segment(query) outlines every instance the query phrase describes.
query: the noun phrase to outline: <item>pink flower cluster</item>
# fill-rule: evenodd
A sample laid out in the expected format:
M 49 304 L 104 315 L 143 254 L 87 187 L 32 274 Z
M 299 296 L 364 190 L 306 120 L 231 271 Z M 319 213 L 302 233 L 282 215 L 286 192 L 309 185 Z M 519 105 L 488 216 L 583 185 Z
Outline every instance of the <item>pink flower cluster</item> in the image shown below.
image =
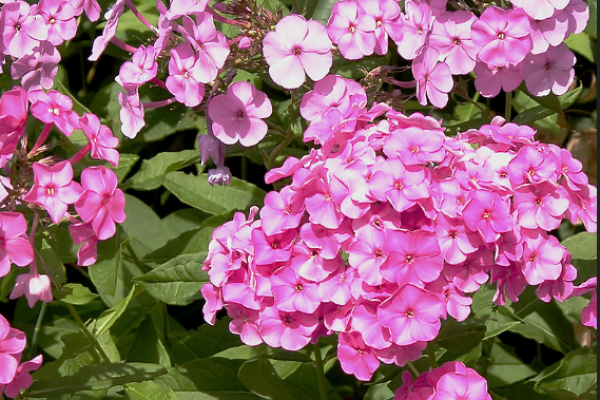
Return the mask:
M 85 11 L 89 19 L 95 22 L 99 17 L 100 7 L 96 0 L 80 0 L 76 1 L 58 0 L 42 0 L 32 5 L 22 0 L 4 1 L 0 13 L 0 32 L 2 36 L 0 43 L 0 53 L 11 58 L 10 72 L 13 79 L 21 79 L 21 86 L 28 91 L 33 90 L 50 89 L 53 84 L 53 79 L 56 74 L 61 57 L 56 47 L 75 37 L 77 30 L 77 18 Z M 2 56 L 1 64 L 6 64 L 6 58 Z
M 104 166 L 86 167 L 81 174 L 81 183 L 74 181 L 72 165 L 89 153 L 92 158 L 105 161 L 116 167 L 119 161 L 118 142 L 108 127 L 102 125 L 96 115 L 87 113 L 80 117 L 72 110 L 73 104 L 70 98 L 56 91 L 31 90 L 27 93 L 22 87 L 16 87 L 0 96 L 0 119 L 3 123 L 0 132 L 0 168 L 11 167 L 16 154 L 29 160 L 43 153 L 46 147 L 45 142 L 54 126 L 67 137 L 76 129 L 82 130 L 89 142 L 69 160 L 57 161 L 53 158 L 46 158 L 29 164 L 34 180 L 32 187 L 20 180 L 13 182 L 7 177 L 2 182 L 0 198 L 4 208 L 0 212 L 0 248 L 2 255 L 0 261 L 0 277 L 7 275 L 13 263 L 20 267 L 30 266 L 30 273 L 18 275 L 11 299 L 25 295 L 31 308 L 39 300 L 50 302 L 52 298 L 49 276 L 38 274 L 32 245 L 37 224 L 37 213 L 31 229 L 31 237 L 27 237 L 27 223 L 23 214 L 12 211 L 14 203 L 28 203 L 30 207 L 45 210 L 53 224 L 59 224 L 65 217 L 71 223 L 70 230 L 76 244 L 83 244 L 78 253 L 78 265 L 91 266 L 96 260 L 96 243 L 108 239 L 116 233 L 116 224 L 125 221 L 125 198 L 123 192 L 117 188 L 117 176 L 112 170 Z M 24 140 L 26 123 L 29 113 L 45 124 L 31 150 L 27 151 Z M 68 210 L 72 206 L 80 219 L 75 218 Z M 29 176 L 30 172 L 21 171 L 18 176 Z M 16 193 L 11 196 L 6 188 Z M 19 152 L 17 147 L 23 147 L 24 151 Z
M 213 324 L 216 312 L 224 307 L 233 319 L 229 328 L 248 345 L 262 343 L 295 351 L 324 335 L 339 332 L 338 357 L 344 371 L 368 381 L 381 362 L 401 365 L 419 357 L 427 342 L 435 339 L 440 329 L 440 319 L 450 316 L 461 322 L 470 314 L 471 294 L 488 281 L 496 284 L 495 304 L 504 304 L 506 297 L 515 302 L 527 285 L 536 285 L 539 298 L 562 300 L 574 294 L 576 273 L 567 250 L 548 231 L 556 229 L 563 218 L 583 222 L 588 231 L 596 232 L 597 189 L 589 184 L 581 164 L 566 150 L 532 140 L 535 130 L 496 118 L 491 124 L 448 138 L 437 120 L 417 113 L 407 116 L 378 103 L 366 109 L 366 93 L 356 82 L 328 75 L 303 97 L 301 115 L 311 122 L 303 137 L 321 146 L 299 160 L 290 156 L 282 166 L 267 173 L 266 183 L 291 176 L 291 183 L 279 191 L 268 192 L 258 221 L 253 219 L 259 211 L 253 208 L 248 219 L 238 212 L 233 220 L 214 230 L 205 267 L 212 281 L 202 286 L 205 319 Z
M 8 321 L 0 314 L 0 394 L 10 398 L 15 398 L 20 394 L 20 390 L 27 388 L 32 384 L 31 372 L 39 369 L 42 363 L 42 355 L 37 356 L 31 360 L 21 363 L 22 354 L 26 346 L 26 338 L 24 332 L 11 327 Z
M 410 373 L 406 371 L 403 374 L 403 384 L 396 392 L 393 400 L 491 400 L 491 396 L 487 392 L 487 382 L 474 369 L 468 368 L 461 362 L 447 362 L 442 366 L 423 373 L 412 383 Z
M 503 9 L 496 6 L 488 6 L 479 18 L 468 10 L 445 11 L 446 1 L 406 0 L 404 13 L 395 1 L 387 0 L 343 0 L 334 5 L 327 27 L 327 32 L 344 57 L 352 60 L 373 54 L 386 55 L 388 36 L 396 43 L 400 56 L 411 61 L 417 88 L 417 99 L 423 105 L 429 103 L 441 109 L 446 105 L 454 83 L 451 75 L 463 75 L 474 71 L 477 77 L 475 81 L 476 88 L 484 97 L 495 97 L 502 90 L 509 92 L 515 90 L 524 79 L 528 90 L 536 96 L 545 96 L 551 92 L 558 95 L 566 93 L 574 78 L 575 56 L 563 42 L 570 34 L 582 32 L 589 17 L 589 8 L 583 0 L 558 1 L 545 0 L 535 1 L 512 1 L 513 9 Z

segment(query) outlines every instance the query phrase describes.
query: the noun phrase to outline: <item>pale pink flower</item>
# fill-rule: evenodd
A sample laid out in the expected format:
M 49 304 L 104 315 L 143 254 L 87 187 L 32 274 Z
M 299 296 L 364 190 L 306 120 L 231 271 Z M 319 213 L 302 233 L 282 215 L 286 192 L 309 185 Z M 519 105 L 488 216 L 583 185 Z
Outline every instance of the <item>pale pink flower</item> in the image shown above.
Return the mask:
M 55 46 L 61 45 L 64 41 L 72 39 L 76 35 L 77 29 L 77 21 L 75 17 L 75 10 L 72 4 L 65 0 L 41 0 L 38 5 L 37 9 L 37 13 L 42 16 L 46 24 L 48 31 L 48 40 Z
M 209 2 L 208 0 L 172 0 L 169 10 L 166 15 L 168 19 L 172 20 L 182 16 L 191 15 L 195 13 L 199 13 L 204 11 L 206 7 Z
M 373 54 L 376 44 L 376 38 L 374 32 L 376 25 L 375 20 L 369 15 L 354 1 L 345 0 L 336 2 L 333 7 L 327 26 L 327 32 L 333 43 L 337 44 L 343 57 L 350 60 L 355 60 Z
M 280 20 L 277 24 L 274 31 L 268 33 L 263 40 L 263 53 L 269 66 L 269 74 L 275 83 L 287 89 L 294 89 L 300 87 L 305 82 L 305 72 L 312 80 L 317 81 L 325 77 L 332 65 L 331 42 L 327 36 L 327 32 L 325 28 L 320 22 L 313 20 L 306 21 L 301 15 L 289 15 Z
M 203 84 L 196 80 L 193 74 L 193 69 L 196 62 L 197 58 L 189 43 L 182 43 L 170 50 L 171 56 L 169 63 L 169 74 L 165 82 L 168 90 L 174 95 L 178 102 L 185 104 L 188 107 L 197 107 L 201 102 L 205 92 L 205 88 Z
M 553 16 L 556 12 L 564 9 L 570 2 L 570 0 L 511 0 L 511 3 L 518 7 L 523 9 L 530 17 L 539 20 L 547 19 Z
M 405 1 L 405 7 L 406 15 L 403 16 L 403 40 L 396 42 L 399 54 L 407 60 L 411 60 L 421 53 L 423 46 L 426 45 L 428 36 L 433 22 L 431 7 L 426 2 L 419 0 Z
M 139 97 L 139 94 L 136 89 L 134 92 L 130 94 L 123 92 L 119 92 L 117 98 L 121 108 L 119 112 L 119 115 L 121 123 L 121 132 L 127 137 L 131 139 L 135 138 L 137 135 L 145 125 L 144 117 L 145 117 L 144 109 Z
M 574 66 L 576 62 L 576 57 L 569 49 L 566 44 L 562 43 L 556 47 L 551 47 L 544 53 L 537 55 L 529 54 L 524 61 L 522 73 L 528 90 L 536 96 L 545 96 L 551 92 L 557 95 L 562 95 L 566 93 L 573 82 L 575 73 Z
M 33 308 L 38 301 L 42 301 L 48 303 L 53 301 L 51 283 L 47 274 L 38 275 L 37 271 L 32 270 L 32 272 L 18 275 L 16 281 L 14 288 L 9 297 L 12 300 L 20 297 L 24 295 L 30 308 Z M 33 264 L 31 268 L 36 268 Z
M 49 41 L 44 41 L 36 48 L 34 52 L 26 55 L 14 62 L 11 66 L 11 76 L 15 79 L 21 78 L 21 84 L 24 89 L 28 91 L 32 90 L 51 89 L 54 83 L 53 80 L 58 70 L 58 64 L 61 59 L 60 53 Z
M 2 5 L 1 16 L 3 23 L 2 41 L 5 47 L 5 53 L 16 58 L 20 58 L 33 52 L 35 47 L 39 46 L 41 41 L 47 40 L 48 36 L 48 29 L 41 15 L 32 15 L 29 4 L 24 1 L 16 1 Z
M 440 108 L 444 108 L 448 101 L 448 94 L 452 89 L 454 83 L 450 69 L 445 62 L 438 62 L 439 57 L 439 53 L 435 48 L 428 46 L 423 52 L 414 58 L 412 65 L 412 71 L 417 83 L 417 99 L 421 105 L 425 106 L 428 98 L 433 106 Z
M 127 61 L 121 65 L 119 72 L 120 83 L 123 87 L 127 88 L 128 85 L 135 86 L 139 86 L 149 81 L 156 76 L 158 69 L 154 48 L 152 45 L 148 46 L 141 45 L 132 56 L 132 61 Z
M 477 19 L 475 15 L 467 11 L 461 10 L 453 12 L 446 12 L 436 18 L 433 23 L 428 45 L 439 51 L 441 57 L 445 57 L 444 61 L 448 66 L 453 75 L 467 74 L 473 70 L 475 66 L 475 62 L 479 48 L 475 45 L 471 39 L 471 26 Z
M 115 149 L 118 145 L 118 138 L 114 137 L 110 129 L 106 126 L 101 124 L 98 117 L 94 114 L 86 113 L 79 119 L 80 128 L 88 139 L 91 146 L 90 156 L 95 159 L 105 160 L 115 167 L 118 165 L 119 159 L 119 152 Z
M 34 259 L 33 248 L 26 236 L 27 224 L 22 214 L 16 212 L 4 211 L 0 213 L 0 277 L 4 277 L 10 270 L 11 262 L 21 267 L 29 265 Z
M 256 89 L 253 85 L 247 82 L 236 82 L 227 89 L 227 94 L 214 97 L 209 103 L 207 112 L 212 120 L 212 127 L 215 137 L 225 144 L 230 145 L 240 142 L 241 146 L 248 147 L 253 146 L 262 140 L 267 133 L 268 127 L 263 120 L 271 115 L 272 111 L 271 103 L 265 93 Z
M 487 64 L 483 62 L 477 62 L 474 69 L 474 73 L 476 74 L 475 85 L 476 90 L 480 92 L 484 97 L 488 98 L 497 96 L 501 90 L 508 93 L 513 91 L 521 84 L 522 80 L 521 72 L 522 68 L 522 63 L 517 65 L 508 64 L 508 65 L 500 67 Z

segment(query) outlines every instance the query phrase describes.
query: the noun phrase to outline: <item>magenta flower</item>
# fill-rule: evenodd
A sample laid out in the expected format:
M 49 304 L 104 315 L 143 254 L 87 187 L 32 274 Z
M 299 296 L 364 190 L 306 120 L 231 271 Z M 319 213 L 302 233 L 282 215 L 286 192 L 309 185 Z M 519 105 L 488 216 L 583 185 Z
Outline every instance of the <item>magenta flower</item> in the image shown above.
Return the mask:
M 576 57 L 569 49 L 566 44 L 562 43 L 556 47 L 551 47 L 544 53 L 537 55 L 529 54 L 524 62 L 523 69 L 523 74 L 527 88 L 531 93 L 537 96 L 545 96 L 551 92 L 557 95 L 561 95 L 565 94 L 572 83 L 574 78 L 575 72 L 573 68 L 576 62 Z
M 96 37 L 93 43 L 92 49 L 92 53 L 88 58 L 89 61 L 97 61 L 106 48 L 109 42 L 115 37 L 119 19 L 125 10 L 125 0 L 117 0 L 113 6 L 104 14 L 104 18 L 108 20 L 104 28 L 101 36 Z
M 27 2 L 21 1 L 15 1 L 3 5 L 1 13 L 3 24 L 2 41 L 4 45 L 6 54 L 18 58 L 22 57 L 33 52 L 35 47 L 39 46 L 41 41 L 47 40 L 48 36 L 48 31 L 43 18 L 40 14 L 34 15 L 31 13 L 30 6 Z
M 305 346 L 310 342 L 311 334 L 317 326 L 318 322 L 316 315 L 312 314 L 311 315 L 298 312 L 286 312 L 278 310 L 276 307 L 266 307 L 260 314 L 260 332 L 263 339 L 270 347 L 281 347 L 286 350 L 293 351 L 299 350 Z
M 37 370 L 41 367 L 43 359 L 42 355 L 39 355 L 31 360 L 23 363 L 18 366 L 15 376 L 11 383 L 7 384 L 4 388 L 4 393 L 6 397 L 15 398 L 20 395 L 20 390 L 30 387 L 33 382 L 30 372 Z
M 463 363 L 457 363 L 462 367 L 459 371 L 446 373 L 437 381 L 435 394 L 431 400 L 486 400 L 491 398 L 487 391 L 487 381 L 475 371 L 469 368 L 465 368 Z
M 75 17 L 75 10 L 71 4 L 67 1 L 51 0 L 41 0 L 37 8 L 37 13 L 42 16 L 48 30 L 48 40 L 55 46 L 61 45 L 64 41 L 72 39 L 76 35 L 77 29 L 77 21 Z
M 147 46 L 141 45 L 132 56 L 132 60 L 122 64 L 119 71 L 119 76 L 122 86 L 126 88 L 129 86 L 139 86 L 149 81 L 156 76 L 158 70 L 158 66 L 153 45 Z
M 432 14 L 432 10 L 427 2 L 419 1 L 407 1 L 405 4 L 406 15 L 403 16 L 403 40 L 396 42 L 399 54 L 404 58 L 408 60 L 413 60 L 416 56 L 420 54 L 423 47 L 427 43 L 427 39 L 433 22 Z
M 462 215 L 467 226 L 471 230 L 479 232 L 485 243 L 492 243 L 499 239 L 500 233 L 510 231 L 514 225 L 513 218 L 510 213 L 510 203 L 495 193 L 482 190 L 475 190 L 470 199 L 463 210 Z
M 118 165 L 119 159 L 119 152 L 115 149 L 118 145 L 118 138 L 114 137 L 110 129 L 106 126 L 101 124 L 96 114 L 86 113 L 79 119 L 79 124 L 83 132 L 88 139 L 91 146 L 91 150 L 90 154 L 93 159 L 105 160 L 115 167 Z
M 267 133 L 268 127 L 262 119 L 269 117 L 272 112 L 271 103 L 265 93 L 256 89 L 252 84 L 245 82 L 236 82 L 227 89 L 227 94 L 214 97 L 208 105 L 208 116 L 213 120 L 212 127 L 214 135 L 222 142 L 228 145 L 234 144 L 239 141 L 242 146 L 247 147 L 253 146 L 262 140 Z
M 401 11 L 398 3 L 392 0 L 358 0 L 358 5 L 366 14 L 371 16 L 375 21 L 375 28 L 374 32 L 376 40 L 375 53 L 379 55 L 385 55 L 388 51 L 389 36 L 394 42 L 399 43 L 403 40 L 403 19 L 401 16 Z
M 300 15 L 289 15 L 280 20 L 277 24 L 274 31 L 268 33 L 263 40 L 263 52 L 266 60 L 269 65 L 269 74 L 275 83 L 287 89 L 294 89 L 300 87 L 305 82 L 305 73 L 314 81 L 318 81 L 326 76 L 332 64 L 331 44 L 325 28 L 320 22 L 313 20 L 307 21 Z
M 33 53 L 24 56 L 11 65 L 11 75 L 13 79 L 21 78 L 21 84 L 24 89 L 28 91 L 32 90 L 51 89 L 54 83 L 53 80 L 58 70 L 58 64 L 61 59 L 60 54 L 56 48 L 48 41 L 42 41 Z
M 282 233 L 286 230 L 292 228 L 297 228 L 304 214 L 304 210 L 302 202 L 294 196 L 295 192 L 286 187 L 279 192 L 275 191 L 271 191 L 265 196 L 264 207 L 260 210 L 260 214 L 262 221 L 262 227 L 267 235 L 273 235 L 278 233 Z
M 531 18 L 538 20 L 543 20 L 552 17 L 556 12 L 564 9 L 571 2 L 568 0 L 511 0 L 511 3 L 518 7 L 523 9 Z
M 209 1 L 207 0 L 172 0 L 169 10 L 166 15 L 168 19 L 172 20 L 182 16 L 190 15 L 195 13 L 199 13 L 204 11 Z
M 73 177 L 73 172 L 71 164 L 67 161 L 63 161 L 51 166 L 47 166 L 36 162 L 33 165 L 35 183 L 29 192 L 24 196 L 24 200 L 44 207 L 50 216 L 53 223 L 57 224 L 62 218 L 67 211 L 68 205 L 73 204 L 78 200 L 82 190 L 79 184 L 72 181 Z
M 379 366 L 380 362 L 372 349 L 364 343 L 359 332 L 354 331 L 350 333 L 341 333 L 339 336 L 339 342 L 337 352 L 337 356 L 342 369 L 345 373 L 355 375 L 358 380 L 365 381 L 369 381 Z
M 26 338 L 23 332 L 15 328 L 11 328 L 9 322 L 0 313 L 0 385 L 10 384 L 14 379 L 18 369 L 20 359 L 23 351 L 26 345 Z
M 404 286 L 392 297 L 381 304 L 378 309 L 378 314 L 382 325 L 390 329 L 392 341 L 396 344 L 401 345 L 409 345 L 421 341 L 427 342 L 433 340 L 439 332 L 440 326 L 440 319 L 442 312 L 443 305 L 438 296 L 422 288 L 410 284 Z
M 475 83 L 475 87 L 484 97 L 489 98 L 497 96 L 501 90 L 508 93 L 513 91 L 520 85 L 523 80 L 521 74 L 522 64 L 514 65 L 509 64 L 506 66 L 500 67 L 491 65 L 481 62 L 477 62 L 474 71 L 476 75 Z
M 90 21 L 94 22 L 98 20 L 100 16 L 101 8 L 96 0 L 76 0 L 72 2 L 75 9 L 75 15 L 77 16 L 81 15 L 84 11 Z
M 319 119 L 323 114 L 332 109 L 338 109 L 343 115 L 350 107 L 354 98 L 359 97 L 364 98 L 364 102 L 358 105 L 362 107 L 366 105 L 366 94 L 364 90 L 356 81 L 343 78 L 337 75 L 328 75 L 314 84 L 314 88 L 303 96 L 300 108 L 300 112 L 303 117 L 311 122 Z
M 0 213 L 0 277 L 4 277 L 10 270 L 11 262 L 21 267 L 29 265 L 33 260 L 34 255 L 32 246 L 26 236 L 27 224 L 22 214 L 16 212 L 4 211 Z
M 31 112 L 35 117 L 45 123 L 52 123 L 63 133 L 69 137 L 79 125 L 78 117 L 77 113 L 72 110 L 73 104 L 71 99 L 67 96 L 60 93 L 55 90 L 52 90 L 47 93 L 43 91 L 30 91 L 28 94 L 29 101 L 32 103 Z
M 165 82 L 168 90 L 174 95 L 178 102 L 185 104 L 188 107 L 197 107 L 201 102 L 205 92 L 205 86 L 193 77 L 193 71 L 197 58 L 189 43 L 182 43 L 170 50 L 171 56 L 169 63 L 169 74 Z
M 97 247 L 98 237 L 90 223 L 80 223 L 78 224 L 73 224 L 69 225 L 69 231 L 76 245 L 83 244 L 78 250 L 78 260 L 77 265 L 86 267 L 95 264 L 97 260 Z
M 229 325 L 231 332 L 239 335 L 242 342 L 250 346 L 255 346 L 263 342 L 262 338 L 260 334 L 258 324 L 260 323 L 259 314 L 256 310 L 252 310 L 236 304 L 231 304 L 227 310 L 228 315 L 232 318 L 232 320 Z
M 443 147 L 445 137 L 442 132 L 411 127 L 396 131 L 385 143 L 383 149 L 384 153 L 389 157 L 399 157 L 405 165 L 421 165 L 430 162 L 442 162 L 446 153 Z
M 472 39 L 475 45 L 480 48 L 478 56 L 483 61 L 494 66 L 502 67 L 508 64 L 516 64 L 522 61 L 530 50 L 531 46 L 531 40 L 529 36 L 529 20 L 522 10 L 518 9 L 508 10 L 504 10 L 495 6 L 490 6 L 485 9 L 479 20 L 473 23 L 472 28 Z
M 556 237 L 547 235 L 546 232 L 539 230 L 524 230 L 523 235 L 524 248 L 523 255 L 523 272 L 527 281 L 531 285 L 536 285 L 548 280 L 553 281 L 558 279 L 562 271 L 562 267 L 561 263 L 564 256 L 565 249 L 558 241 Z
M 116 230 L 115 222 L 120 223 L 124 222 L 126 217 L 124 212 L 125 204 L 125 197 L 122 191 L 116 187 L 118 183 L 116 174 L 111 170 L 102 166 L 86 168 L 81 175 L 82 186 L 84 190 L 79 199 L 75 204 L 75 208 L 84 222 L 91 222 L 93 229 L 99 240 L 105 240 L 111 237 L 115 234 Z
M 314 313 L 320 304 L 320 300 L 318 290 L 318 285 L 302 279 L 293 269 L 284 267 L 274 272 L 271 278 L 271 285 L 274 297 L 274 306 L 280 310 L 290 312 L 299 311 L 308 314 Z
M 564 189 L 549 182 L 545 181 L 535 185 L 529 184 L 520 186 L 515 191 L 514 198 L 514 202 L 517 206 L 518 214 L 518 224 L 524 228 L 531 229 L 537 229 L 538 227 L 547 231 L 557 229 L 561 222 L 563 214 L 567 209 L 569 205 L 568 195 Z
M 337 44 L 343 57 L 350 60 L 355 60 L 373 54 L 376 44 L 376 38 L 374 32 L 376 25 L 375 20 L 353 1 L 343 0 L 334 4 L 327 26 L 327 32 L 333 43 Z

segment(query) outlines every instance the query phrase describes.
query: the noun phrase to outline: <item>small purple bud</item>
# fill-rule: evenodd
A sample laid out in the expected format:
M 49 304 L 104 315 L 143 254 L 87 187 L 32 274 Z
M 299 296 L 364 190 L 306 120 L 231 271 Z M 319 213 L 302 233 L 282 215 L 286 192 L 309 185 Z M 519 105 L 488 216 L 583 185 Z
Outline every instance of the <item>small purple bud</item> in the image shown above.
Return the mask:
M 228 185 L 231 181 L 232 176 L 230 171 L 228 167 L 224 166 L 216 169 L 212 169 L 208 171 L 208 182 L 212 187 L 216 184 L 221 185 L 219 186 L 224 186 Z
M 251 47 L 252 43 L 251 39 L 247 37 L 244 37 L 240 39 L 238 43 L 238 48 L 244 50 L 248 49 Z

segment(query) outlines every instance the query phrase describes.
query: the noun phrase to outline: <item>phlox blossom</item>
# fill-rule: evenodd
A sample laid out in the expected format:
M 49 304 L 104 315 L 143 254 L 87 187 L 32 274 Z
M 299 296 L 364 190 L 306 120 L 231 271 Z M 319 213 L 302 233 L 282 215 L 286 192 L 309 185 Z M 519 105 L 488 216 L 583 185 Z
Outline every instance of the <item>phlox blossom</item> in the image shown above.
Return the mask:
M 262 140 L 267 133 L 268 126 L 262 119 L 269 117 L 272 112 L 272 104 L 265 93 L 256 89 L 253 85 L 247 82 L 236 82 L 227 89 L 226 95 L 215 96 L 209 103 L 207 112 L 212 121 L 212 129 L 215 137 L 227 145 L 233 145 L 239 141 L 242 146 L 247 147 L 253 146 Z
M 376 44 L 376 38 L 374 34 L 376 23 L 372 16 L 366 13 L 355 1 L 343 0 L 335 3 L 332 10 L 327 26 L 327 32 L 332 41 L 337 44 L 343 57 L 350 60 L 355 60 L 373 54 Z
M 40 275 L 35 271 L 32 272 L 18 275 L 13 290 L 10 295 L 11 300 L 15 299 L 24 295 L 30 308 L 33 308 L 38 301 L 42 301 L 47 303 L 52 302 L 52 289 L 50 280 L 48 276 L 44 274 Z
M 4 277 L 10 270 L 11 262 L 21 267 L 26 266 L 32 262 L 34 257 L 33 248 L 26 236 L 27 224 L 22 214 L 16 212 L 4 211 L 0 213 L 0 277 Z
M 13 380 L 17 372 L 21 355 L 26 345 L 26 339 L 25 334 L 21 331 L 11 327 L 7 319 L 0 314 L 0 385 L 10 384 Z
M 331 42 L 328 37 L 326 29 L 320 22 L 313 20 L 306 21 L 301 15 L 289 15 L 280 20 L 276 25 L 275 30 L 267 34 L 263 41 L 263 52 L 266 60 L 269 65 L 269 74 L 274 82 L 287 89 L 294 89 L 300 87 L 304 82 L 306 73 L 312 80 L 317 81 L 325 77 L 332 65 Z

